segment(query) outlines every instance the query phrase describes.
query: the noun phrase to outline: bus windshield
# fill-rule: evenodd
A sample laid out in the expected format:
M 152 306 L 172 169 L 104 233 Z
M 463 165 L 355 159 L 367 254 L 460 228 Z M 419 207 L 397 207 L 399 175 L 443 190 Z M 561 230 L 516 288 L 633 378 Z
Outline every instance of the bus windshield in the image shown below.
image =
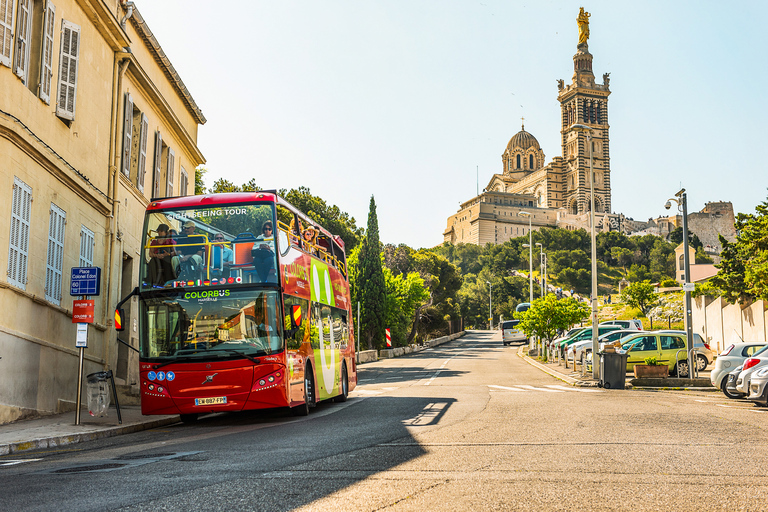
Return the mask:
M 152 211 L 147 213 L 144 229 L 143 254 L 141 260 L 141 290 L 161 288 L 195 287 L 217 285 L 235 285 L 255 283 L 277 283 L 277 264 L 274 233 L 275 225 L 274 207 L 272 203 L 252 203 L 228 206 L 222 205 L 175 210 Z
M 141 305 L 143 322 L 139 356 L 152 360 L 201 359 L 243 357 L 255 357 L 280 352 L 283 348 L 278 309 L 278 292 L 271 290 L 208 289 L 204 290 L 177 290 L 165 292 L 142 298 Z

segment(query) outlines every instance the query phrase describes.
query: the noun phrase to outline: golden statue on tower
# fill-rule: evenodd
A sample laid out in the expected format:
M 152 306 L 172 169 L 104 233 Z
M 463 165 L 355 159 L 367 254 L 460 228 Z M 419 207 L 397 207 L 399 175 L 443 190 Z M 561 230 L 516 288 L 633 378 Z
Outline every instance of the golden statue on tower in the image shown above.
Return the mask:
M 586 44 L 589 37 L 589 18 L 591 14 L 585 11 L 583 7 L 580 7 L 580 11 L 578 16 L 577 21 L 579 32 L 579 44 Z

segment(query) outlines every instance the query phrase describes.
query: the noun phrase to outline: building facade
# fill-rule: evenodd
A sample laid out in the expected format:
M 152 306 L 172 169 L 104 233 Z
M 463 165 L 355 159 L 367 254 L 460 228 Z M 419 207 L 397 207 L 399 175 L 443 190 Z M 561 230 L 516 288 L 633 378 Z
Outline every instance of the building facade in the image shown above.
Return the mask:
M 596 83 L 592 68 L 592 58 L 586 39 L 577 44 L 577 51 L 573 58 L 574 70 L 571 83 L 566 85 L 563 80 L 558 80 L 558 98 L 561 108 L 561 154 L 545 165 L 545 156 L 536 138 L 522 127 L 510 140 L 501 156 L 503 172 L 494 174 L 481 195 L 462 204 L 460 210 L 449 218 L 443 240 L 452 243 L 500 243 L 505 240 L 500 231 L 517 233 L 528 226 L 527 218 L 516 215 L 514 210 L 502 210 L 502 215 L 491 218 L 487 211 L 481 216 L 482 211 L 492 205 L 498 210 L 513 205 L 524 205 L 544 225 L 556 226 L 562 223 L 563 227 L 573 229 L 580 228 L 591 209 L 591 187 L 594 192 L 595 212 L 608 230 L 621 224 L 621 217 L 611 213 L 611 197 L 608 114 L 609 74 L 603 74 L 603 83 Z M 590 186 L 590 164 L 594 172 L 594 183 Z
M 78 356 L 70 283 L 71 267 L 101 267 L 101 293 L 95 300 L 94 323 L 88 326 L 88 346 L 85 350 L 85 373 L 112 368 L 120 384 L 138 384 L 138 365 L 132 350 L 117 343 L 112 323 L 112 308 L 137 282 L 144 209 L 152 197 L 194 193 L 194 169 L 205 161 L 197 145 L 197 130 L 206 120 L 133 2 L 99 0 L 0 0 L 0 186 L 2 218 L 9 219 L 0 225 L 0 254 L 6 258 L 6 278 L 0 280 L 0 353 L 4 369 L 0 374 L 0 424 L 34 414 L 48 414 L 74 409 L 77 390 Z M 131 346 L 137 347 L 136 303 L 127 308 L 129 327 L 122 336 Z

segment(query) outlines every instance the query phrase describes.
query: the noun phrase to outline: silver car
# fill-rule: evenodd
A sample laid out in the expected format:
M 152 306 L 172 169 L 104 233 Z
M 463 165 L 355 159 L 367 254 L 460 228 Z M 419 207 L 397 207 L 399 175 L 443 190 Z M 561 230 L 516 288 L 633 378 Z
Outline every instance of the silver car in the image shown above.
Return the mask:
M 580 361 L 582 357 L 586 357 L 586 353 L 590 353 L 592 349 L 592 339 L 586 339 L 572 344 L 568 349 L 568 360 L 573 360 Z M 638 331 L 634 329 L 627 329 L 625 330 L 619 330 L 606 333 L 599 336 L 598 340 L 599 345 L 602 349 L 602 344 L 616 341 L 626 336 L 637 333 Z
M 768 364 L 768 354 L 765 349 L 764 349 L 744 361 L 743 368 L 736 381 L 736 390 L 744 395 L 748 395 L 749 393 L 750 380 L 754 372 Z
M 729 345 L 722 353 L 717 356 L 714 367 L 711 372 L 710 377 L 711 382 L 714 387 L 722 390 L 727 394 L 724 387 L 727 383 L 726 376 L 738 366 L 742 365 L 746 359 L 753 356 L 767 345 L 763 342 L 741 342 Z
M 503 345 L 505 346 L 515 342 L 527 342 L 527 335 L 516 327 L 520 320 L 508 320 L 503 322 L 502 323 L 502 337 Z
M 748 399 L 762 405 L 768 405 L 768 365 L 755 371 L 750 381 Z
M 729 373 L 724 377 L 722 386 L 721 388 L 726 397 L 733 399 L 741 398 L 745 395 L 741 393 L 736 389 L 736 384 L 738 377 L 742 370 L 744 366 L 739 366 Z

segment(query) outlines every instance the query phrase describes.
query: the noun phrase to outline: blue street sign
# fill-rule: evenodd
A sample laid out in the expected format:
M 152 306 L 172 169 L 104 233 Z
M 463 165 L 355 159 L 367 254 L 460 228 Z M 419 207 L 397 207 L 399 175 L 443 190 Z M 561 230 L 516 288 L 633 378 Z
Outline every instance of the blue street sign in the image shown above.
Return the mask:
M 71 267 L 71 277 L 70 296 L 96 296 L 100 295 L 100 285 L 101 269 L 98 267 Z

